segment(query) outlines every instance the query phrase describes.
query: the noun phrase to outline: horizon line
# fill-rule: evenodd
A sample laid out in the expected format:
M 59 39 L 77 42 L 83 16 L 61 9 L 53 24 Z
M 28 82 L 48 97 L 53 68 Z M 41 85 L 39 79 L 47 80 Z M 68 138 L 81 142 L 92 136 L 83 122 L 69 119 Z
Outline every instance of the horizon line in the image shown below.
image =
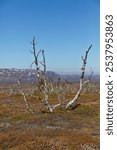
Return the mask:
M 52 70 L 48 70 L 46 71 L 55 72 L 56 74 L 65 75 L 77 75 L 82 73 L 79 71 L 80 72 L 76 71 L 58 71 Z M 23 68 L 9 67 L 2 67 L 4 68 L 0 67 L 0 69 L 10 69 L 8 70 L 12 69 L 23 70 L 36 70 L 36 68 Z M 97 72 L 94 72 L 95 75 L 100 75 L 100 71 L 95 71 Z M 87 72 L 84 74 L 88 75 L 91 73 L 88 72 L 87 74 Z M 42 71 L 42 70 L 41 69 L 41 71 Z

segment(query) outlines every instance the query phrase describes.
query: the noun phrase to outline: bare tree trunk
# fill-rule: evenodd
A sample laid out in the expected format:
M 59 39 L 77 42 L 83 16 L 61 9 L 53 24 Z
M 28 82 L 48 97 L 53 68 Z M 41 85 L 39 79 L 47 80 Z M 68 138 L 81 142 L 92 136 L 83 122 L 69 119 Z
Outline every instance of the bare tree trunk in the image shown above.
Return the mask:
M 45 59 L 44 50 L 42 50 L 43 62 L 41 64 L 43 65 L 44 69 L 42 75 L 43 88 L 43 92 L 44 96 L 43 102 L 47 109 L 52 113 L 53 111 L 52 107 L 49 105 L 48 98 L 48 92 L 46 78 L 46 63 Z
M 40 74 L 40 70 L 39 66 L 38 57 L 41 51 L 41 49 L 36 55 L 36 49 L 35 45 L 36 45 L 35 41 L 35 37 L 34 37 L 32 42 L 29 43 L 31 43 L 33 47 L 33 51 L 29 51 L 34 55 L 34 59 L 35 59 L 33 63 L 32 62 L 31 66 L 34 62 L 36 67 L 36 72 L 38 73 L 36 73 L 38 81 L 38 85 L 40 88 L 40 80 L 41 82 L 40 78 L 41 80 Z
M 23 98 L 26 108 L 29 113 L 34 113 L 30 110 L 29 105 L 26 98 L 25 94 L 22 89 L 21 86 L 20 79 L 18 82 L 18 89 L 21 94 L 22 94 Z
M 33 53 L 35 61 L 34 59 L 34 62 L 31 64 L 35 63 L 36 67 L 37 74 L 36 72 L 37 76 L 38 82 L 38 84 L 39 89 L 41 89 L 44 95 L 43 103 L 46 108 L 51 112 L 53 112 L 53 110 L 49 104 L 48 101 L 48 92 L 46 78 L 46 64 L 45 59 L 44 50 L 42 50 L 43 62 L 39 62 L 38 59 L 39 53 L 40 55 L 41 49 L 36 55 L 35 40 L 35 36 L 33 39 L 33 42 L 30 43 L 33 45 L 33 51 L 30 52 Z M 39 63 L 41 63 L 43 65 L 44 69 L 42 73 L 42 75 L 40 75 Z
M 48 101 L 48 93 L 49 95 L 48 91 L 46 77 L 46 63 L 45 59 L 44 50 L 42 50 L 43 62 L 40 64 L 42 64 L 44 68 L 42 76 L 43 87 L 43 91 L 44 97 L 43 102 L 47 109 L 48 111 L 49 109 L 49 112 L 53 113 L 55 108 L 61 105 L 60 103 L 58 104 L 54 104 L 56 105 L 51 106 Z
M 81 69 L 82 71 L 81 77 L 80 80 L 80 86 L 75 96 L 71 101 L 67 103 L 66 108 L 68 110 L 72 109 L 78 104 L 76 102 L 78 101 L 78 97 L 79 97 L 82 91 L 83 87 L 83 85 L 84 85 L 89 82 L 89 78 L 87 81 L 84 81 L 85 69 L 87 61 L 86 63 L 87 59 L 87 57 L 90 50 L 92 46 L 93 45 L 91 45 L 86 52 L 85 57 L 85 58 L 82 57 L 83 64 Z

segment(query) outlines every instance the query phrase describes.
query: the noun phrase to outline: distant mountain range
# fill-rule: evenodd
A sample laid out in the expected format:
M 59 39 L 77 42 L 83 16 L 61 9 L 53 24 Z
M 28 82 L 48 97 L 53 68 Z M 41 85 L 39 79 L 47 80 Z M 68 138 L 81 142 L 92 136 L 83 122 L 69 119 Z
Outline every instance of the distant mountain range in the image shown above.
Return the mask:
M 19 79 L 21 75 L 21 78 L 22 82 L 27 83 L 32 83 L 36 82 L 37 78 L 36 77 L 36 70 L 34 69 L 20 69 L 13 68 L 9 69 L 0 69 L 0 83 L 17 83 L 17 82 Z M 62 81 L 63 80 L 66 80 L 70 82 L 78 82 L 80 79 L 80 74 L 76 75 L 61 75 L 56 73 L 52 71 L 47 71 L 46 74 L 48 80 L 50 80 L 57 81 L 60 77 Z M 98 81 L 100 80 L 100 76 L 98 75 L 93 75 L 93 76 L 92 80 L 94 81 Z

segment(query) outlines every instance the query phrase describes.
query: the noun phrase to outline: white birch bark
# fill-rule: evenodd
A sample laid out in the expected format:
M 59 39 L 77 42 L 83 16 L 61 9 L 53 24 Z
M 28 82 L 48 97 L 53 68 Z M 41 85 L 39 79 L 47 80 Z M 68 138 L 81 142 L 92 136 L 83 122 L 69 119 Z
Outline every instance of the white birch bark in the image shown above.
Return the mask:
M 41 49 L 36 55 L 36 49 L 35 45 L 36 45 L 35 41 L 35 37 L 34 37 L 32 42 L 29 43 L 31 43 L 33 47 L 33 51 L 29 51 L 34 55 L 34 62 L 31 64 L 35 63 L 36 69 L 36 73 L 38 81 L 38 86 L 40 86 L 40 78 L 41 80 L 40 74 L 40 70 L 39 66 L 38 57 L 41 51 Z
M 19 80 L 18 83 L 18 88 L 20 93 L 22 94 L 23 98 L 26 108 L 29 113 L 34 113 L 30 110 L 29 105 L 26 98 L 25 94 L 22 89 L 21 86 L 21 84 Z
M 73 109 L 77 104 L 78 99 L 82 91 L 83 87 L 83 85 L 85 85 L 88 81 L 89 83 L 89 79 L 86 81 L 84 81 L 84 78 L 86 65 L 87 61 L 86 63 L 87 59 L 87 57 L 90 50 L 92 46 L 93 45 L 91 45 L 86 52 L 85 57 L 85 58 L 82 57 L 83 64 L 81 69 L 82 71 L 80 82 L 80 86 L 76 94 L 73 99 L 69 102 L 67 103 L 66 108 L 68 110 Z
M 48 98 L 49 92 L 48 91 L 46 77 L 46 63 L 45 59 L 44 50 L 42 50 L 43 62 L 40 64 L 42 64 L 44 68 L 42 76 L 43 86 L 43 91 L 44 97 L 43 101 L 44 105 L 47 109 L 48 111 L 49 109 L 49 112 L 53 113 L 55 108 L 61 105 L 60 103 L 56 104 L 51 106 L 49 103 Z
M 43 65 L 44 69 L 42 75 L 43 89 L 44 98 L 43 101 L 44 104 L 47 109 L 48 110 L 52 113 L 53 112 L 53 108 L 49 105 L 48 98 L 48 91 L 47 87 L 46 74 L 46 63 L 45 59 L 44 50 L 42 50 L 43 62 L 44 63 L 40 63 Z

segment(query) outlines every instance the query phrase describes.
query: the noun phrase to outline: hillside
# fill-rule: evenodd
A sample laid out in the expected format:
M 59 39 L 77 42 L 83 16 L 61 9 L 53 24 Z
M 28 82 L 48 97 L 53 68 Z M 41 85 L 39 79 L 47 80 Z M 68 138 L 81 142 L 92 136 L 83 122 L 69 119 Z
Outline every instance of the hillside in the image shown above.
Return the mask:
M 27 83 L 32 83 L 36 82 L 36 70 L 34 69 L 20 69 L 13 68 L 9 69 L 0 69 L 0 83 L 16 83 L 19 79 L 21 75 L 22 82 Z M 72 76 L 72 74 L 68 75 L 61 75 L 56 73 L 52 71 L 47 71 L 46 74 L 48 80 L 57 81 L 59 77 L 60 78 L 62 78 L 60 79 L 65 81 L 66 80 L 70 82 L 78 82 L 80 79 L 80 74 L 76 75 L 73 74 Z M 94 73 L 92 80 L 95 81 L 99 81 L 100 78 L 99 75 L 95 75 Z

